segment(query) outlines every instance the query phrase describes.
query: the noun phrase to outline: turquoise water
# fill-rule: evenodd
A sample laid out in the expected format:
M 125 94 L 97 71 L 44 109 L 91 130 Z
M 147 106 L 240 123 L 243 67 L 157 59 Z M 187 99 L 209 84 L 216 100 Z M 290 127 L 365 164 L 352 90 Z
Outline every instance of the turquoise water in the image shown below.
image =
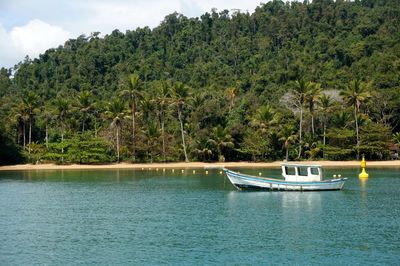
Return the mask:
M 400 265 L 400 169 L 368 169 L 370 176 L 369 181 L 361 182 L 357 177 L 358 169 L 336 170 L 332 169 L 325 171 L 329 175 L 339 173 L 350 178 L 342 191 L 312 192 L 237 192 L 225 177 L 215 170 L 206 175 L 204 170 L 198 168 L 194 175 L 192 170 L 171 172 L 130 170 L 84 171 L 79 170 L 0 172 L 0 265 L 205 265 L 269 265 L 273 264 L 374 265 L 379 264 Z M 279 170 L 261 170 L 264 175 L 277 175 Z M 258 174 L 259 170 L 240 170 L 245 173 Z

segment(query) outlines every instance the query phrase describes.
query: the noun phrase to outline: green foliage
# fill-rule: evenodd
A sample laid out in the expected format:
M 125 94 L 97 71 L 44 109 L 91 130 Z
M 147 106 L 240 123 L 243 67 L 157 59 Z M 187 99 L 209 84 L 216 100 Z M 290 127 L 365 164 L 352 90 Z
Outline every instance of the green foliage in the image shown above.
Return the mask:
M 55 142 L 49 143 L 47 151 L 43 153 L 40 158 L 43 162 L 52 161 L 58 163 L 69 163 L 88 164 L 109 163 L 115 160 L 114 158 L 110 143 L 102 139 L 96 138 L 93 137 L 93 132 L 88 132 L 78 134 L 74 135 L 70 138 L 65 139 L 63 143 L 59 142 Z M 46 147 L 42 147 L 43 150 Z
M 17 162 L 21 149 L 28 162 L 49 161 L 61 163 L 94 163 L 115 161 L 159 161 L 196 160 L 250 160 L 301 159 L 353 159 L 360 151 L 375 159 L 386 158 L 385 145 L 395 140 L 387 140 L 387 135 L 400 131 L 400 29 L 400 7 L 395 0 L 286 2 L 275 0 L 258 6 L 252 14 L 248 13 L 211 10 L 198 18 L 189 18 L 177 13 L 169 14 L 154 30 L 147 27 L 123 32 L 116 30 L 102 38 L 96 33 L 71 39 L 57 49 L 50 49 L 33 60 L 26 58 L 13 69 L 0 69 L 0 109 L 1 139 L 0 162 Z M 385 131 L 375 130 L 384 124 Z
M 83 134 L 78 134 L 71 138 L 66 141 L 68 146 L 66 154 L 66 160 L 71 163 L 88 164 L 104 163 L 108 163 L 112 162 L 114 158 L 113 158 L 109 143 L 101 139 L 97 139 L 92 137 L 90 132 Z
M 258 161 L 271 160 L 271 158 L 270 154 L 272 150 L 270 146 L 269 139 L 264 136 L 261 131 L 255 131 L 251 129 L 250 129 L 246 131 L 243 142 L 241 143 L 241 147 L 240 152 L 244 154 L 244 156 L 248 155 L 250 160 L 254 161 Z
M 355 131 L 348 129 L 334 128 L 330 128 L 327 132 L 326 136 L 328 140 L 328 142 L 325 148 L 325 158 L 329 160 L 346 160 L 354 157 L 356 153 L 355 140 Z
M 386 126 L 382 124 L 378 124 L 369 122 L 362 126 L 360 130 L 361 134 L 360 144 L 360 151 L 365 154 L 366 158 L 371 159 L 376 159 L 380 160 L 389 158 L 389 151 L 388 147 L 391 142 L 391 134 L 390 129 Z

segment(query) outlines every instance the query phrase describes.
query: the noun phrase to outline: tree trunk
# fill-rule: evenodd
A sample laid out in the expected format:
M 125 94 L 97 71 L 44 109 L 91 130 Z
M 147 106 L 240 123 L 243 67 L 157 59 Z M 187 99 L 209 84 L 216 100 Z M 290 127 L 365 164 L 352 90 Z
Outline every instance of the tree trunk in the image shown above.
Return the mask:
M 163 161 L 166 162 L 166 156 L 165 141 L 165 135 L 164 122 L 165 124 L 164 119 L 164 117 L 162 117 L 161 124 L 162 140 L 162 147 L 163 157 Z
M 117 125 L 116 129 L 116 133 L 117 149 L 117 162 L 119 163 L 120 156 L 119 145 L 119 128 Z
M 178 108 L 178 118 L 180 122 L 181 133 L 182 139 L 183 148 L 184 150 L 185 162 L 189 162 L 187 155 L 185 139 L 184 134 L 183 121 L 182 123 L 181 111 L 179 107 Z
M 23 124 L 23 147 L 25 151 L 26 143 L 26 126 L 24 121 Z
M 359 131 L 357 117 L 357 108 L 355 105 L 354 112 L 355 121 L 356 131 L 356 148 L 357 156 L 357 160 L 359 160 Z
M 314 122 L 314 116 L 312 112 L 311 114 L 311 122 L 312 134 L 313 138 L 315 133 Z
M 131 97 L 132 103 L 131 111 L 132 113 L 132 160 L 135 161 L 135 110 L 136 112 L 135 103 L 135 98 L 133 94 L 132 95 L 132 99 Z
M 286 161 L 288 161 L 288 145 L 287 140 L 285 144 L 286 154 Z
M 63 164 L 64 158 L 63 156 L 64 152 L 63 142 L 64 138 L 64 130 L 62 130 L 61 137 L 62 150 L 62 154 L 61 161 Z
M 46 121 L 45 135 L 46 148 L 48 148 L 48 125 Z
M 323 159 L 325 159 L 325 155 L 326 139 L 326 121 L 324 121 L 323 132 Z
M 31 142 L 32 126 L 32 118 L 30 115 L 29 120 L 29 140 L 28 144 L 29 144 L 28 152 L 30 155 L 31 146 L 30 148 Z
M 300 141 L 299 149 L 298 160 L 301 156 L 302 148 L 302 128 L 303 112 L 303 108 L 301 105 L 300 112 L 300 116 L 299 133 L 299 143 Z

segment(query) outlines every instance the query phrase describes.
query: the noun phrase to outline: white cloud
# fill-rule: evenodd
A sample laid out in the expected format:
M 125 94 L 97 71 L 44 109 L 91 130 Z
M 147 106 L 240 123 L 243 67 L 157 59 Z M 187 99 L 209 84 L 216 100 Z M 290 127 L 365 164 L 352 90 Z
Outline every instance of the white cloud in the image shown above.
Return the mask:
M 11 30 L 10 35 L 15 48 L 27 54 L 32 57 L 36 57 L 47 49 L 59 46 L 57 45 L 63 44 L 67 39 L 72 37 L 72 34 L 66 31 L 60 27 L 48 24 L 38 19 L 35 19 L 30 21 L 25 25 L 21 27 L 15 27 Z
M 175 11 L 179 10 L 180 6 L 178 1 L 172 1 L 154 0 L 152 1 L 140 0 L 131 2 L 127 1 L 99 2 L 94 5 L 86 3 L 85 8 L 88 12 L 83 24 L 87 34 L 94 31 L 99 31 L 106 35 L 115 29 L 119 29 L 122 33 L 128 30 L 132 30 L 138 27 L 143 27 L 148 26 L 152 28 L 158 25 L 165 16 Z
M 0 67 L 10 67 L 14 65 L 24 55 L 21 55 L 20 51 L 17 51 L 13 44 L 11 37 L 1 24 L 0 25 Z
M 22 60 L 25 55 L 29 55 L 29 57 L 34 58 L 48 49 L 56 47 L 63 44 L 67 40 L 74 36 L 60 27 L 48 24 L 38 19 L 30 20 L 26 25 L 12 28 L 8 33 L 0 24 L 0 66 L 10 67 Z
M 194 2 L 200 7 L 202 12 L 200 13 L 209 12 L 212 8 L 216 8 L 218 12 L 225 10 L 225 9 L 231 11 L 229 10 L 238 9 L 242 11 L 240 12 L 244 12 L 249 11 L 251 14 L 259 4 L 260 5 L 261 1 L 259 0 L 249 0 L 245 1 L 239 0 L 205 0 L 201 1 L 187 0 L 181 0 L 184 2 Z

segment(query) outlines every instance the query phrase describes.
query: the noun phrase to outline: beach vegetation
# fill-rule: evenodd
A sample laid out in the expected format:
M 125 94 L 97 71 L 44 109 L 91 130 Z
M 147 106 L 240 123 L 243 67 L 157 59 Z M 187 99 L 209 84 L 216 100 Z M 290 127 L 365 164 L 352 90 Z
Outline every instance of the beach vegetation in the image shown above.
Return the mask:
M 367 158 L 382 160 L 390 158 L 389 147 L 397 142 L 400 129 L 400 7 L 397 0 L 283 2 L 276 0 L 260 5 L 251 13 L 238 10 L 233 11 L 213 9 L 194 19 L 175 12 L 169 15 L 155 28 L 144 27 L 121 32 L 117 29 L 103 36 L 98 33 L 69 40 L 59 47 L 49 49 L 34 59 L 27 57 L 11 69 L 0 68 L 0 165 L 21 162 L 90 163 L 129 162 L 221 161 L 322 160 L 353 160 L 364 154 Z

